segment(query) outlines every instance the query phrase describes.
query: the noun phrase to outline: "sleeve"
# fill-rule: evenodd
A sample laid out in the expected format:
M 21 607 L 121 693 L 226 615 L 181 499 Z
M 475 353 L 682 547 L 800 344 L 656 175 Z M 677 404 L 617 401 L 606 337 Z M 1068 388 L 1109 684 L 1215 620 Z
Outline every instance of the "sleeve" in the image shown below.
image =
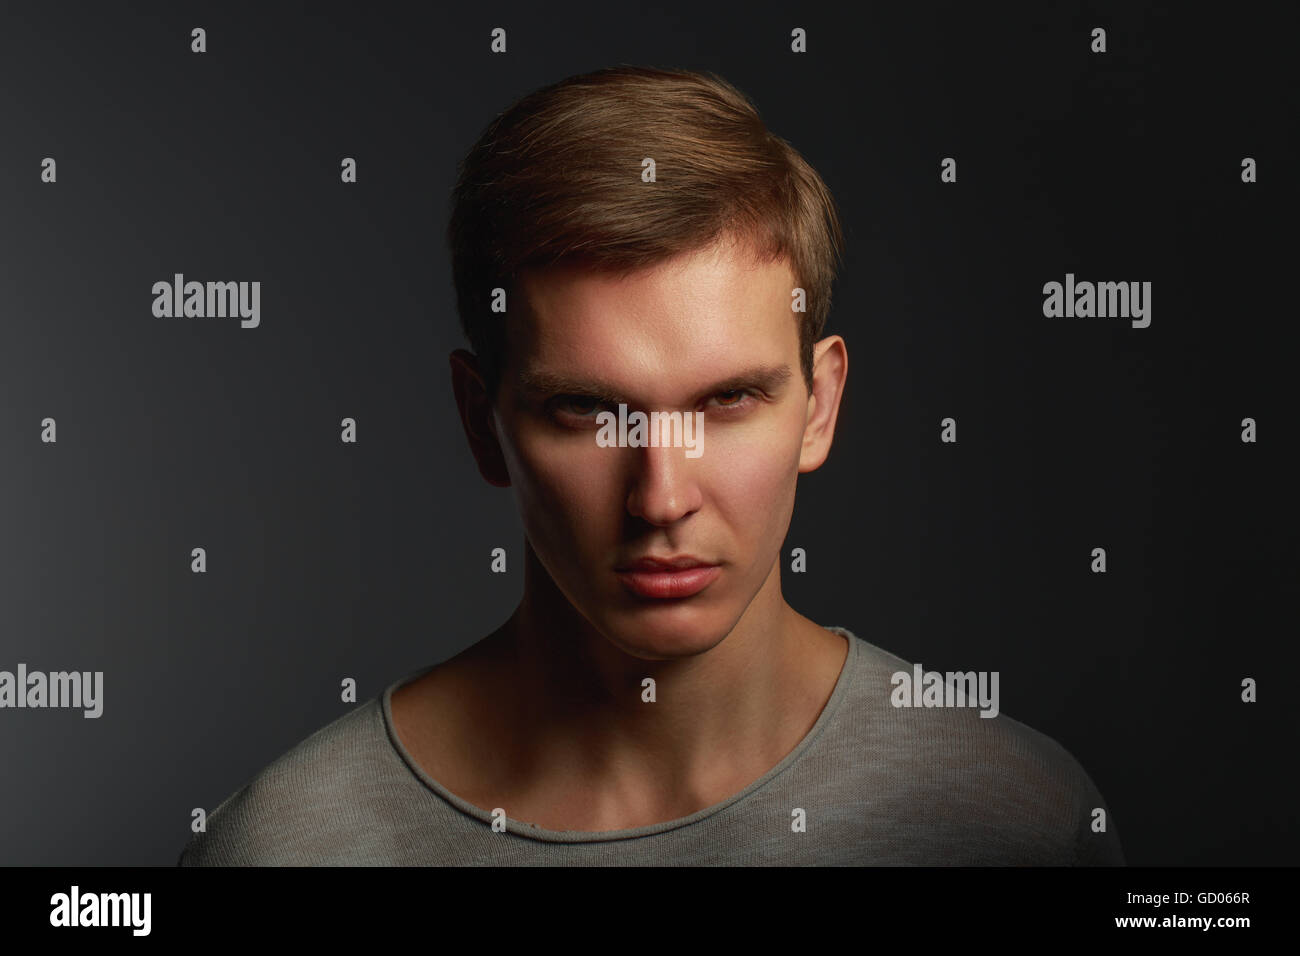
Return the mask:
M 1038 731 L 1015 725 L 1025 743 L 1019 748 L 1033 755 L 1028 764 L 1040 769 L 1028 775 L 1026 785 L 1034 803 L 1048 815 L 1052 837 L 1051 866 L 1126 866 L 1117 826 L 1111 808 L 1080 761 L 1058 741 Z
M 207 816 L 206 831 L 194 834 L 184 848 L 178 861 L 178 866 L 269 866 L 296 865 L 299 861 L 294 858 L 297 832 L 312 825 L 311 810 L 290 798 L 291 790 L 265 773 L 231 795 Z
M 1076 762 L 1080 779 L 1080 791 L 1084 797 L 1082 810 L 1076 830 L 1074 848 L 1074 866 L 1125 866 L 1126 862 L 1120 840 L 1116 822 L 1109 806 L 1085 770 Z M 1104 830 L 1099 829 L 1104 821 Z

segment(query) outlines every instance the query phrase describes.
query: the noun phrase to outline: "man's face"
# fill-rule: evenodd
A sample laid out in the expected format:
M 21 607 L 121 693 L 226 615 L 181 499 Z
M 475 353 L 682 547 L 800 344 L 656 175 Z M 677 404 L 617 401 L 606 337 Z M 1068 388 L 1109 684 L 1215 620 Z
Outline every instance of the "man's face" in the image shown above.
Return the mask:
M 743 248 L 722 244 L 625 277 L 568 268 L 533 274 L 522 283 L 528 307 L 512 309 L 510 345 L 502 373 L 493 426 L 532 548 L 562 594 L 606 638 L 633 657 L 662 660 L 698 654 L 715 646 L 729 633 L 775 568 L 792 512 L 811 401 L 800 368 L 797 316 L 790 307 L 795 278 L 786 260 L 760 266 Z M 619 401 L 631 412 L 703 412 L 700 455 L 690 458 L 685 447 L 602 447 L 597 440 L 600 411 L 618 412 Z M 635 565 L 646 558 L 691 559 L 707 568 L 687 572 Z

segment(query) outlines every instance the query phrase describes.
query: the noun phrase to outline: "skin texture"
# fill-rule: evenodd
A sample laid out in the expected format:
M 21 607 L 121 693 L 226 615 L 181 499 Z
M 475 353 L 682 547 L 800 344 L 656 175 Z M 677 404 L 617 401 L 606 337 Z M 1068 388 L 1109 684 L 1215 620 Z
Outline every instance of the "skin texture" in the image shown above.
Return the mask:
M 454 390 L 469 444 L 485 481 L 512 490 L 525 527 L 524 596 L 510 619 L 494 633 L 393 695 L 394 728 L 417 762 L 443 786 L 475 805 L 546 829 L 599 831 L 631 828 L 682 817 L 728 798 L 770 770 L 806 736 L 833 690 L 847 653 L 846 641 L 792 610 L 781 595 L 780 552 L 792 514 L 798 475 L 818 469 L 829 453 L 847 371 L 847 350 L 839 335 L 816 342 L 811 394 L 800 371 L 797 317 L 789 307 L 796 280 L 786 259 L 761 264 L 743 243 L 726 240 L 625 277 L 564 267 L 524 277 L 525 303 L 512 302 L 510 340 L 496 402 L 489 402 L 474 355 L 458 349 L 451 357 Z M 682 447 L 599 447 L 596 413 L 617 408 L 613 400 L 643 411 L 704 411 L 702 455 L 691 459 Z M 645 555 L 691 555 L 722 569 L 705 590 L 684 599 L 646 599 L 627 590 L 614 568 Z M 641 700 L 646 677 L 656 680 L 656 702 Z

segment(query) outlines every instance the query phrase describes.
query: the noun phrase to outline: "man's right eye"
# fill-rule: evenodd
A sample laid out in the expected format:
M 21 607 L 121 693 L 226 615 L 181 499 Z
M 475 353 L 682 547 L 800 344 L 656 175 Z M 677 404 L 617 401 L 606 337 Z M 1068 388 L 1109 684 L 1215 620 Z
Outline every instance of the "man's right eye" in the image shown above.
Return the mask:
M 586 417 L 596 411 L 602 404 L 599 400 L 591 396 L 573 395 L 562 395 L 552 400 L 552 408 L 577 417 Z

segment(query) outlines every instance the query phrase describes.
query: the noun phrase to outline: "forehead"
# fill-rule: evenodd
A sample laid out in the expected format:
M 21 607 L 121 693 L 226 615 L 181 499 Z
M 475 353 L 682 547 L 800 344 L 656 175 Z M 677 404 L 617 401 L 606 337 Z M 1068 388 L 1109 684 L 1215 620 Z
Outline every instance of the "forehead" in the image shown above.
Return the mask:
M 799 343 L 797 317 L 791 306 L 795 278 L 788 258 L 762 261 L 746 246 L 724 241 L 623 276 L 570 265 L 525 274 L 520 285 L 526 308 L 512 311 L 510 363 L 516 373 L 579 375 L 587 373 L 645 395 L 718 378 L 721 373 L 740 368 L 797 362 Z

